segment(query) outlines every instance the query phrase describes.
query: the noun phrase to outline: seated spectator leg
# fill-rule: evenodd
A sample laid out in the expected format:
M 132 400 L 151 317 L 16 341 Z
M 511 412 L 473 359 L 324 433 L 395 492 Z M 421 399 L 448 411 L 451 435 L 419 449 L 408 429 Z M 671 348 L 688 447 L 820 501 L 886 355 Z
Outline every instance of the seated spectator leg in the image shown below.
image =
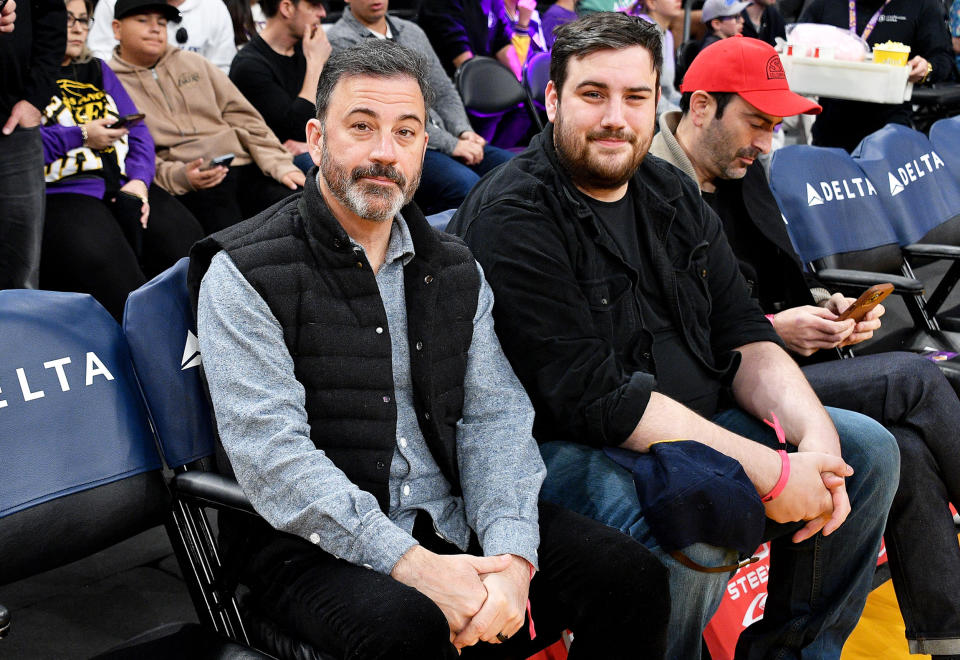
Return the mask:
M 135 256 L 118 223 L 105 204 L 99 199 L 82 194 L 64 193 L 48 195 L 42 251 L 40 286 L 45 289 L 91 293 L 118 321 L 122 321 L 123 307 L 128 294 L 146 281 Z
M 456 209 L 479 179 L 479 175 L 471 168 L 455 158 L 429 148 L 425 153 L 421 181 L 414 198 L 426 216 L 450 209 Z
M 881 422 L 896 438 L 901 457 L 899 485 L 890 512 L 885 535 L 894 587 L 905 624 L 911 652 L 941 655 L 960 654 L 960 546 L 948 502 L 960 503 L 960 405 L 948 381 L 934 363 L 916 354 L 893 352 L 807 366 L 803 371 L 824 404 L 835 405 L 841 402 Z
M 45 199 L 43 169 L 43 152 L 39 128 L 26 129 L 18 128 L 9 136 L 0 136 L 0 289 L 11 288 L 37 288 L 38 282 Z
M 504 114 L 496 124 L 495 131 L 492 137 L 488 141 L 495 146 L 507 149 L 515 147 L 526 147 L 529 141 L 530 133 L 534 126 L 533 122 L 525 108 L 517 107 Z
M 726 588 L 729 574 L 697 572 L 681 565 L 660 547 L 643 517 L 631 474 L 608 458 L 601 450 L 569 442 L 550 442 L 540 446 L 548 471 L 541 492 L 541 498 L 553 502 L 627 533 L 651 551 L 669 569 L 670 617 L 667 633 L 667 658 L 695 659 L 700 657 L 702 632 L 718 607 Z M 686 555 L 702 565 L 711 566 L 729 565 L 736 562 L 737 552 L 700 543 L 683 549 Z
M 496 167 L 506 162 L 517 155 L 513 152 L 489 144 L 484 146 L 484 160 L 474 168 L 481 177 Z
M 193 215 L 200 224 L 207 235 L 236 224 L 244 218 L 238 198 L 238 167 L 231 167 L 226 176 L 220 184 L 213 188 L 195 191 L 176 197 Z
M 539 510 L 541 538 L 539 553 L 540 570 L 531 584 L 531 610 L 538 633 L 554 639 L 564 629 L 573 630 L 574 637 L 569 656 L 571 660 L 582 659 L 628 660 L 665 657 L 667 630 L 671 608 L 669 594 L 668 570 L 650 551 L 625 534 L 553 504 L 541 501 Z M 529 636 L 526 626 L 517 635 Z M 551 630 L 548 624 L 552 621 L 559 622 Z
M 286 536 L 278 537 L 255 555 L 242 572 L 240 580 L 250 588 L 253 607 L 273 620 L 296 638 L 304 639 L 334 657 L 403 660 L 453 660 L 459 657 L 450 641 L 448 624 L 441 610 L 426 596 L 386 575 L 335 558 L 303 540 Z
M 297 192 L 289 188 L 263 173 L 256 164 L 252 163 L 247 165 L 231 168 L 237 172 L 238 180 L 238 199 L 244 219 L 254 216 L 275 203 Z
M 871 586 L 882 534 L 896 487 L 899 470 L 899 456 L 893 436 L 875 421 L 861 414 L 835 408 L 827 408 L 840 437 L 842 456 L 856 473 L 845 481 L 852 509 L 843 525 L 829 536 L 819 534 L 797 545 L 790 538 L 800 525 L 768 522 L 767 536 L 772 539 L 770 573 L 764 618 L 748 627 L 739 637 L 736 658 L 801 657 L 820 658 L 839 658 L 843 643 L 857 623 Z M 777 439 L 769 427 L 739 409 L 732 409 L 716 415 L 713 421 L 733 432 L 772 447 L 777 446 Z
M 144 273 L 147 278 L 152 278 L 188 254 L 192 244 L 204 237 L 204 231 L 194 216 L 177 199 L 155 184 L 149 187 L 149 197 L 150 213 L 147 227 L 144 233 L 142 263 Z

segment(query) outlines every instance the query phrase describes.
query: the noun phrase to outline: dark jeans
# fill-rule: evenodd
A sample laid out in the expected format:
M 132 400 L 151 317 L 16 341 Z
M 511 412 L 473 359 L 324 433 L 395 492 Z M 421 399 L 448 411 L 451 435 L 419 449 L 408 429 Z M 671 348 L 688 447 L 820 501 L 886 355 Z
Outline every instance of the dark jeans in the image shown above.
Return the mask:
M 47 196 L 40 283 L 44 289 L 88 293 L 93 295 L 120 323 L 127 294 L 187 254 L 193 243 L 203 237 L 203 231 L 189 211 L 167 192 L 153 184 L 149 191 L 150 214 L 147 227 L 143 232 L 143 253 L 140 261 L 125 237 L 117 220 L 103 200 L 86 195 L 73 193 L 54 193 Z
M 43 151 L 39 128 L 24 129 L 18 128 L 9 136 L 0 135 L 0 289 L 15 288 L 37 288 L 39 280 L 40 253 L 43 229 L 45 195 Z M 1 117 L 0 122 L 5 121 L 7 117 Z
M 254 215 L 295 192 L 263 173 L 254 162 L 243 166 L 231 166 L 228 173 L 222 182 L 214 188 L 195 191 L 178 196 L 179 201 L 189 209 L 200 223 L 207 235 L 228 227 Z
M 514 156 L 513 152 L 488 145 L 484 149 L 484 158 L 478 165 L 469 166 L 450 156 L 429 148 L 424 157 L 422 178 L 415 197 L 416 202 L 423 209 L 425 216 L 450 209 L 456 209 L 481 177 L 499 165 L 509 160 Z
M 895 591 L 904 620 L 911 653 L 922 653 L 939 655 L 960 654 L 960 546 L 948 503 L 960 504 L 960 402 L 945 377 L 933 363 L 918 355 L 905 353 L 885 353 L 808 366 L 802 370 L 825 405 L 841 405 L 868 415 L 883 424 L 896 438 L 901 454 L 901 475 L 884 534 Z
M 557 639 L 566 627 L 576 635 L 569 656 L 572 660 L 663 658 L 669 606 L 667 571 L 643 546 L 619 532 L 554 505 L 540 503 L 540 570 L 531 581 L 530 602 L 538 638 L 531 643 L 528 623 L 505 644 L 493 645 L 482 642 L 464 650 L 462 658 L 526 658 Z M 339 560 L 303 540 L 280 535 L 255 556 L 242 573 L 242 581 L 250 587 L 254 607 L 274 619 L 282 627 L 335 657 L 402 660 L 458 659 L 450 640 L 450 629 L 441 611 L 428 597 L 386 575 Z M 430 550 L 448 554 L 462 551 L 438 539 L 429 523 L 424 530 L 415 527 L 414 536 Z M 471 552 L 480 554 L 475 542 Z

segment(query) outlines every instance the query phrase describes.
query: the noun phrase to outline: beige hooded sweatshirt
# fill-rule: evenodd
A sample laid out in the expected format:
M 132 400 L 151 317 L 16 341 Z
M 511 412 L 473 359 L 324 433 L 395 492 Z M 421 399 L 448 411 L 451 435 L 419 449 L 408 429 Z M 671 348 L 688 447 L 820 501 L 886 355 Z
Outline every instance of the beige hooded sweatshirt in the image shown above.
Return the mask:
M 299 171 L 290 154 L 267 126 L 262 117 L 221 70 L 199 55 L 169 45 L 153 69 L 133 65 L 123 60 L 116 51 L 109 63 L 140 111 L 146 114 L 145 120 L 156 145 L 156 182 L 170 193 L 177 195 L 194 191 L 186 175 L 186 164 L 198 158 L 209 159 L 229 153 L 236 155 L 232 165 L 244 165 L 253 162 L 266 174 L 279 181 L 288 173 Z

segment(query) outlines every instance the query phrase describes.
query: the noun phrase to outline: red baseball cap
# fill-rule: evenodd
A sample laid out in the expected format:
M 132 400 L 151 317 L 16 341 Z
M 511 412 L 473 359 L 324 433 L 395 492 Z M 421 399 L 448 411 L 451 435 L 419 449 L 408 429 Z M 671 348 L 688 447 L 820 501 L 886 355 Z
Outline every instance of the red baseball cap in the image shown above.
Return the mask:
M 801 114 L 819 114 L 823 108 L 814 102 L 790 91 L 781 60 L 773 47 L 764 41 L 737 35 L 716 42 L 703 49 L 695 58 L 686 72 L 680 90 L 685 93 L 700 90 L 708 92 L 733 92 L 765 114 L 780 117 L 786 117 Z

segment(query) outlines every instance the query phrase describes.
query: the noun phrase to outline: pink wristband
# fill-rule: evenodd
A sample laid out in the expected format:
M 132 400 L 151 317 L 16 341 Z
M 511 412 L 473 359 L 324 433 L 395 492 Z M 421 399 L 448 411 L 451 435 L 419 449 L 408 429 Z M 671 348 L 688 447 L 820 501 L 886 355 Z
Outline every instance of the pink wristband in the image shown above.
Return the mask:
M 780 449 L 776 451 L 780 455 L 781 461 L 781 471 L 779 479 L 773 488 L 765 495 L 760 499 L 765 503 L 771 501 L 781 494 L 785 488 L 789 479 L 790 473 L 790 463 L 788 455 L 785 449 Z M 786 446 L 785 434 L 775 414 L 771 412 L 774 422 L 764 419 L 764 422 L 773 428 L 781 445 Z

